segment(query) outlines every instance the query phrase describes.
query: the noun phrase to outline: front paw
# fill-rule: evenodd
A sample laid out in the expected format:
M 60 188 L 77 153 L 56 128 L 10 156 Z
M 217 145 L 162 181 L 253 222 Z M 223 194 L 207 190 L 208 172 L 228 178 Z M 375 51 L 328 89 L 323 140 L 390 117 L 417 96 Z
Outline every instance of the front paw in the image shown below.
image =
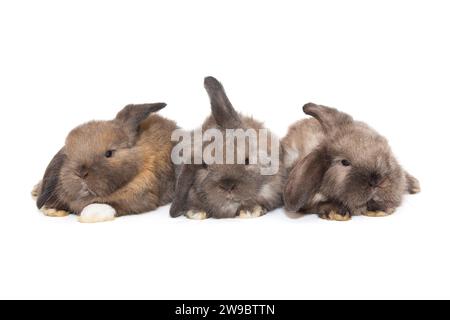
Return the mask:
M 333 221 L 347 221 L 351 220 L 351 215 L 349 210 L 343 206 L 335 203 L 326 202 L 318 205 L 314 210 L 319 216 L 322 219 Z
M 52 208 L 48 208 L 44 206 L 44 207 L 41 208 L 41 212 L 45 215 L 49 217 L 64 217 L 70 214 L 68 213 L 70 212 L 63 210 L 59 210 Z
M 383 211 L 382 210 L 366 211 L 361 214 L 368 217 L 384 217 L 392 215 L 396 209 L 390 208 Z
M 203 211 L 198 211 L 190 210 L 184 215 L 188 218 L 194 220 L 203 220 L 208 218 L 208 217 L 207 213 Z
M 244 209 L 239 211 L 239 218 L 245 218 L 243 219 L 251 218 L 255 218 L 260 217 L 267 213 L 267 210 L 261 207 L 261 206 L 257 206 L 250 210 L 246 210 Z
M 319 214 L 319 216 L 322 220 L 323 219 L 331 221 L 347 221 L 351 220 L 351 216 L 349 212 L 341 213 L 339 213 L 333 210 L 326 213 Z
M 78 221 L 82 223 L 91 223 L 104 222 L 114 220 L 116 214 L 116 210 L 112 207 L 106 204 L 90 204 L 84 208 L 78 218 Z

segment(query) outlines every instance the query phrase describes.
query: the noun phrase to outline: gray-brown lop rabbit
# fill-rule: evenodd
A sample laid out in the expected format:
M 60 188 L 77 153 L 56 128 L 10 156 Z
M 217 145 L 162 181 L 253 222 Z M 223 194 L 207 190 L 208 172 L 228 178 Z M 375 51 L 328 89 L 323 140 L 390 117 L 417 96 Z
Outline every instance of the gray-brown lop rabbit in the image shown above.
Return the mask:
M 283 144 L 290 155 L 297 155 L 298 159 L 291 164 L 291 171 L 284 192 L 285 208 L 290 211 L 310 213 L 318 213 L 322 218 L 341 221 L 350 219 L 352 215 L 383 216 L 392 214 L 401 203 L 403 195 L 407 193 L 413 194 L 420 191 L 419 182 L 402 168 L 394 156 L 387 140 L 363 122 L 354 121 L 352 117 L 335 109 L 310 103 L 302 107 L 305 113 L 315 118 L 302 120 L 292 126 L 287 135 L 283 140 Z

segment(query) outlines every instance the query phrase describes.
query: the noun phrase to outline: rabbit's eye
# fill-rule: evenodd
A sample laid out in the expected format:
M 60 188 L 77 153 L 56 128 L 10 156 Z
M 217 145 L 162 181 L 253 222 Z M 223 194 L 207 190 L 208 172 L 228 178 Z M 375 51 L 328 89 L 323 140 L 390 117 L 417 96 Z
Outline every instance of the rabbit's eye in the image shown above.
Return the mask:
M 246 158 L 245 161 L 245 165 L 249 165 L 250 163 L 249 158 Z
M 341 164 L 346 167 L 350 166 L 351 165 L 350 161 L 349 161 L 345 159 L 341 161 Z
M 106 158 L 111 158 L 113 155 L 115 151 L 116 150 L 109 150 L 107 151 L 106 151 L 104 155 L 105 155 Z

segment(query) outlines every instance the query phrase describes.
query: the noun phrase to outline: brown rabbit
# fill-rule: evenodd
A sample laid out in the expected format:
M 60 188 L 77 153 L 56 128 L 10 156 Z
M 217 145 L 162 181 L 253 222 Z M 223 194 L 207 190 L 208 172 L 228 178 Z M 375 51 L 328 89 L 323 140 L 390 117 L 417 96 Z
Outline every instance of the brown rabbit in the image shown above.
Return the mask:
M 420 191 L 419 181 L 403 170 L 391 151 L 387 140 L 364 123 L 352 120 L 352 117 L 335 109 L 310 103 L 302 107 L 305 113 L 316 118 L 302 120 L 292 126 L 283 141 L 288 154 L 299 157 L 296 162 L 288 161 L 287 165 L 291 165 L 291 171 L 284 192 L 285 208 L 290 211 L 312 213 L 318 213 L 322 218 L 334 220 L 349 220 L 352 215 L 385 216 L 393 213 L 401 203 L 403 194 L 408 193 L 412 194 Z
M 36 191 L 38 208 L 45 208 L 50 215 L 62 215 L 66 211 L 80 215 L 80 222 L 95 222 L 113 219 L 116 216 L 143 213 L 169 203 L 174 196 L 174 169 L 170 158 L 172 146 L 171 133 L 177 128 L 174 122 L 153 114 L 166 106 L 163 102 L 153 104 L 129 105 L 119 112 L 113 121 L 92 121 L 73 129 L 68 135 L 65 145 L 54 157 L 48 166 L 43 179 Z
M 248 151 L 244 163 L 223 164 L 184 164 L 177 168 L 177 179 L 176 194 L 170 210 L 171 217 L 177 217 L 183 214 L 192 219 L 219 218 L 233 218 L 237 216 L 244 218 L 258 217 L 269 211 L 282 206 L 282 191 L 286 175 L 284 167 L 281 163 L 276 173 L 268 175 L 261 174 L 264 164 L 259 161 L 252 161 Z M 221 135 L 225 137 L 227 129 L 252 129 L 256 132 L 265 127 L 261 123 L 249 117 L 242 116 L 235 111 L 219 81 L 212 77 L 206 77 L 204 83 L 205 88 L 210 98 L 212 115 L 206 119 L 201 129 L 203 133 L 209 129 L 218 129 Z M 273 155 L 275 145 L 269 144 L 267 152 Z M 258 153 L 263 147 L 259 138 L 256 146 Z M 278 154 L 282 155 L 281 145 L 277 142 Z M 270 138 L 277 139 L 269 133 Z M 239 148 L 235 143 L 234 150 Z M 224 156 L 227 157 L 227 153 L 224 149 Z M 278 163 L 279 156 L 275 159 Z

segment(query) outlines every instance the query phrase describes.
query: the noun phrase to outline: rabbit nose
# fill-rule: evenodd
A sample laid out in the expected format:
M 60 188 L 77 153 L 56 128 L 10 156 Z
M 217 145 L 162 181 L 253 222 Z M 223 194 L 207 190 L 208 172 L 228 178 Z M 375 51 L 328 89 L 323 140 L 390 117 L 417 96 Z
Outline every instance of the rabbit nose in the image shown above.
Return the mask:
M 85 178 L 88 176 L 89 172 L 88 173 L 88 168 L 84 165 L 80 167 L 79 172 L 79 177 L 84 179 Z
M 377 187 L 380 183 L 382 178 L 380 174 L 376 173 L 372 173 L 369 178 L 369 185 L 372 187 Z
M 237 182 L 235 180 L 231 179 L 225 179 L 220 182 L 220 188 L 226 191 L 232 191 L 236 188 Z

